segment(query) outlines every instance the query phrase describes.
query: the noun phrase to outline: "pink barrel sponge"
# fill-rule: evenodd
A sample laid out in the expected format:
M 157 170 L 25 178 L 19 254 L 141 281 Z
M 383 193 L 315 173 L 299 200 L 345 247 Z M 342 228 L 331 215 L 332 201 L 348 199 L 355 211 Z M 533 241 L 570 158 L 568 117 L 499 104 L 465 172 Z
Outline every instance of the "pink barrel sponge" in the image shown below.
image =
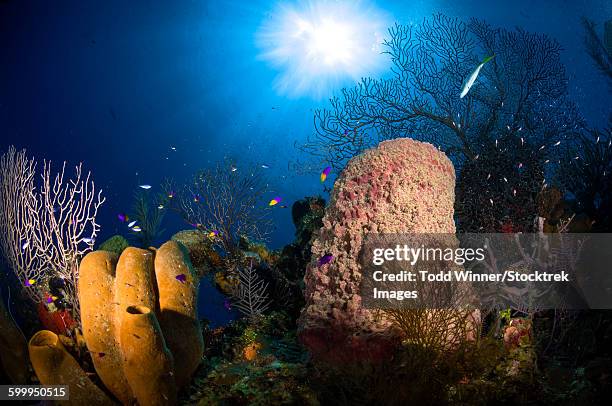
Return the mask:
M 305 276 L 306 305 L 299 319 L 299 337 L 315 359 L 332 362 L 369 361 L 381 361 L 389 358 L 402 339 L 388 320 L 361 306 L 360 288 L 361 271 L 358 259 L 365 236 L 369 233 L 455 233 L 453 218 L 455 171 L 449 159 L 432 145 L 406 138 L 383 141 L 378 146 L 351 159 L 335 183 L 330 201 L 323 220 L 323 225 L 313 243 L 312 252 L 313 256 Z M 333 255 L 333 260 L 324 265 L 318 260 L 328 254 Z

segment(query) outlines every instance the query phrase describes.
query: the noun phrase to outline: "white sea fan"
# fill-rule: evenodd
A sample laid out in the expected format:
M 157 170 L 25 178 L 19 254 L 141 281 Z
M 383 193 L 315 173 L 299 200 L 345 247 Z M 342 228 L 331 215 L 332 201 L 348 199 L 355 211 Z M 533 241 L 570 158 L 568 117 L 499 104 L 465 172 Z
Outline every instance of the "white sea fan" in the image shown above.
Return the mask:
M 258 276 L 251 260 L 249 267 L 237 267 L 236 274 L 238 282 L 232 292 L 232 303 L 241 313 L 250 318 L 254 318 L 266 311 L 270 304 L 267 292 L 268 284 Z

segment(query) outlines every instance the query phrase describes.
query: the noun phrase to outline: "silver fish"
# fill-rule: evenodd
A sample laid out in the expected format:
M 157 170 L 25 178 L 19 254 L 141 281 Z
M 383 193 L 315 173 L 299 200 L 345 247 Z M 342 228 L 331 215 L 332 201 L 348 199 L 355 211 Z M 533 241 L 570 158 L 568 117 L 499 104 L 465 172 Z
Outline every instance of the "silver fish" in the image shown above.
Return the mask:
M 460 94 L 460 98 L 463 98 L 469 91 L 475 82 L 478 76 L 480 71 L 485 64 L 489 61 L 495 57 L 495 55 L 491 55 L 493 56 L 485 57 L 484 59 L 475 69 L 468 78 L 463 86 Z

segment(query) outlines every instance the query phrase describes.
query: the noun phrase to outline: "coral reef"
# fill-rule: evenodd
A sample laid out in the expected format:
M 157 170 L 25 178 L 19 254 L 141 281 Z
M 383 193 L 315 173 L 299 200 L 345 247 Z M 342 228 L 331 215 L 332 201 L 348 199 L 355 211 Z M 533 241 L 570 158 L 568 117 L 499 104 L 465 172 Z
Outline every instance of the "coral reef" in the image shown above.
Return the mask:
M 132 403 L 135 399 L 141 404 L 172 403 L 178 389 L 189 382 L 191 376 L 201 361 L 203 349 L 203 341 L 196 310 L 198 285 L 199 280 L 193 270 L 185 248 L 171 240 L 154 252 L 131 247 L 127 248 L 120 256 L 106 251 L 97 251 L 89 254 L 82 260 L 79 287 L 82 311 L 83 336 L 99 377 L 109 390 L 124 404 Z M 155 389 L 143 389 L 143 382 L 160 387 Z
M 388 319 L 375 316 L 372 311 L 361 307 L 359 288 L 361 277 L 358 256 L 367 233 L 455 233 L 453 211 L 455 174 L 453 166 L 446 156 L 431 145 L 409 139 L 398 139 L 382 142 L 379 146 L 352 159 L 336 181 L 323 221 L 323 225 L 313 244 L 311 261 L 306 272 L 306 304 L 299 321 L 299 337 L 317 359 L 345 361 L 370 359 L 374 361 L 389 358 L 401 340 L 401 336 Z M 316 262 L 323 256 L 333 254 L 333 261 L 320 265 Z
M 222 266 L 222 260 L 220 255 L 215 250 L 211 239 L 203 231 L 197 230 L 184 230 L 174 234 L 170 240 L 179 242 L 187 248 L 192 265 L 200 276 L 204 276 L 214 269 Z
M 295 234 L 295 241 L 283 248 L 281 252 L 280 256 L 275 265 L 291 282 L 297 282 L 303 278 L 307 263 L 311 260 L 311 239 L 314 232 L 320 229 L 323 225 L 322 220 L 325 208 L 325 200 L 320 197 L 307 197 L 295 202 L 292 207 L 292 220 L 296 229 Z
M 282 312 L 272 312 L 254 320 L 243 319 L 234 321 L 227 326 L 215 329 L 205 329 L 207 362 L 195 377 L 191 386 L 184 396 L 184 403 L 205 405 L 216 404 L 238 404 L 261 405 L 279 404 L 296 405 L 319 405 L 314 387 L 308 384 L 308 369 L 305 362 L 307 355 L 297 341 L 292 321 Z
M 5 307 L 1 296 L 0 299 L 0 364 L 13 384 L 26 384 L 28 375 L 28 354 L 26 338 L 13 319 L 11 315 Z
M 108 251 L 120 255 L 128 246 L 129 248 L 129 243 L 126 238 L 120 235 L 115 235 L 106 240 L 99 245 L 98 250 L 104 251 Z

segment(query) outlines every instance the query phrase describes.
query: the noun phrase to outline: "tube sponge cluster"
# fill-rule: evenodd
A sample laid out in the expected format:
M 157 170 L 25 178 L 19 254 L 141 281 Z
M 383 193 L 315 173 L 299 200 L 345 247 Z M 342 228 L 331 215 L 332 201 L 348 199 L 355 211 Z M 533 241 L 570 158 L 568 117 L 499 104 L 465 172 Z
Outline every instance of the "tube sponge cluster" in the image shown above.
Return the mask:
M 79 285 L 83 334 L 99 377 L 109 390 L 124 404 L 133 404 L 135 399 L 140 405 L 169 404 L 176 403 L 176 390 L 188 383 L 191 376 L 201 361 L 203 350 L 203 339 L 197 315 L 197 301 L 198 279 L 191 265 L 186 250 L 177 242 L 169 241 L 155 252 L 130 247 L 124 250 L 120 257 L 111 252 L 99 251 L 88 254 L 81 263 Z
M 312 251 L 313 257 L 306 271 L 305 284 L 306 305 L 299 319 L 299 337 L 310 350 L 314 358 L 331 362 L 378 361 L 386 359 L 402 340 L 400 334 L 384 316 L 375 317 L 372 311 L 361 307 L 360 287 L 361 269 L 358 259 L 366 234 L 374 233 L 455 233 L 453 217 L 455 174 L 454 168 L 447 156 L 430 144 L 403 138 L 382 142 L 378 146 L 351 159 L 335 183 L 330 202 L 323 219 L 323 225 L 313 243 Z M 317 260 L 329 254 L 334 255 L 331 262 L 320 265 Z

